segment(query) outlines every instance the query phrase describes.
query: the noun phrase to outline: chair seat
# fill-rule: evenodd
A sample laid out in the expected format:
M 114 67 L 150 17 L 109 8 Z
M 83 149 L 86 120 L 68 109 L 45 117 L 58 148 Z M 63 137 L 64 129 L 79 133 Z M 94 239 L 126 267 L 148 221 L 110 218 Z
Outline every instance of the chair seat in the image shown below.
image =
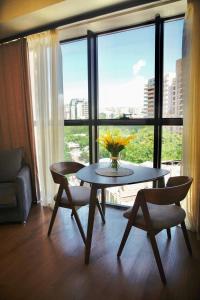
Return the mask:
M 153 228 L 153 229 L 158 230 L 166 229 L 177 225 L 184 221 L 186 215 L 184 210 L 180 207 L 175 205 L 161 205 L 147 204 L 148 206 L 150 216 Z M 146 226 L 143 214 L 141 208 L 139 208 L 136 218 L 133 225 L 137 227 L 141 228 L 145 230 Z M 124 213 L 124 217 L 128 218 L 129 219 L 131 215 L 132 208 L 130 208 Z
M 91 190 L 89 187 L 79 186 L 71 186 L 73 187 L 69 187 L 69 188 L 74 206 L 83 206 L 88 204 L 90 199 L 90 194 Z M 64 190 L 61 199 L 60 204 L 64 206 L 69 207 L 70 205 L 65 191 Z M 55 195 L 54 200 L 56 200 L 57 195 Z

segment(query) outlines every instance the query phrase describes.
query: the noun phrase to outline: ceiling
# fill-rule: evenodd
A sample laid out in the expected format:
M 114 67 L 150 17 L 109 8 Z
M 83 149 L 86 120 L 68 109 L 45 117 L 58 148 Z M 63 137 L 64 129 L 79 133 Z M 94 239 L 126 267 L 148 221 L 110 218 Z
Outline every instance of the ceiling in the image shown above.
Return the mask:
M 67 40 L 79 37 L 86 36 L 88 30 L 89 30 L 95 33 L 102 33 L 108 31 L 126 27 L 141 24 L 150 21 L 155 20 L 156 15 L 160 15 L 161 18 L 166 18 L 175 16 L 180 15 L 185 13 L 187 5 L 187 0 L 183 0 L 179 1 L 176 1 L 172 3 L 161 1 L 152 3 L 151 0 L 149 3 L 141 5 L 121 11 L 116 12 L 111 14 L 104 15 L 93 18 L 89 20 L 85 20 L 66 25 L 59 28 L 59 37 L 60 41 Z
M 92 19 L 94 15 L 96 17 L 104 15 L 104 17 L 109 14 L 114 10 L 121 11 L 125 8 L 126 10 L 139 5 L 154 3 L 182 2 L 184 0 L 130 0 L 58 0 L 0 0 L 0 40 L 5 40 L 14 37 L 21 33 L 31 33 L 31 31 L 43 28 L 45 31 L 45 26 L 48 27 L 50 23 L 55 27 L 68 23 L 75 23 L 81 20 Z

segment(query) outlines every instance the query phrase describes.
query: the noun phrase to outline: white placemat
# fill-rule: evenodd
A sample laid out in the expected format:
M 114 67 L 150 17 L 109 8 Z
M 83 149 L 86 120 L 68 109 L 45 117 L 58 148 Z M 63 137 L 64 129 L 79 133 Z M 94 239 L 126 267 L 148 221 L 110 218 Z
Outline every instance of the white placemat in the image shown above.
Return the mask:
M 131 169 L 120 167 L 116 170 L 112 168 L 108 168 L 108 167 L 106 168 L 99 168 L 94 171 L 99 175 L 111 177 L 119 177 L 132 175 L 135 172 Z

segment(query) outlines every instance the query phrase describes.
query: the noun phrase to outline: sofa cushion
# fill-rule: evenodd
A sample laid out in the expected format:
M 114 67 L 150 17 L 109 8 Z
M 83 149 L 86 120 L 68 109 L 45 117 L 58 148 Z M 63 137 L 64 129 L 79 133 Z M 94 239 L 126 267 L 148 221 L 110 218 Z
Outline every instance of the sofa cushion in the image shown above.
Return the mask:
M 16 148 L 18 149 L 5 150 L 1 150 L 0 153 L 0 182 L 6 182 L 13 181 L 17 175 L 22 166 L 23 150 L 22 148 Z
M 16 193 L 16 184 L 12 183 L 0 183 L 0 208 L 13 208 L 17 206 Z

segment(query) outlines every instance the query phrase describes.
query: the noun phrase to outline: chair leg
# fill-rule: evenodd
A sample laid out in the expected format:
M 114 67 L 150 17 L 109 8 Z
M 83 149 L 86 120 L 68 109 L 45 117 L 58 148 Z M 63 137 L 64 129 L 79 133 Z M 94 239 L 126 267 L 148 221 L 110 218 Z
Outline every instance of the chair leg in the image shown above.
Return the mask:
M 86 239 L 85 235 L 83 229 L 83 228 L 81 224 L 80 220 L 75 208 L 72 208 L 72 211 L 76 221 L 78 227 L 82 238 L 85 245 Z
M 53 210 L 51 219 L 48 231 L 48 236 L 50 236 L 52 229 L 55 219 L 58 209 L 58 205 L 59 204 L 55 203 L 54 208 Z
M 192 255 L 192 250 L 191 245 L 189 239 L 188 233 L 185 225 L 185 224 L 184 220 L 181 224 L 182 231 L 184 236 L 185 242 L 188 249 L 190 255 Z
M 155 259 L 156 259 L 156 261 L 160 275 L 161 279 L 164 284 L 166 283 L 166 279 L 164 271 L 162 264 L 162 263 L 159 252 L 156 241 L 154 233 L 151 231 L 149 232 L 149 236 L 151 243 L 152 247 Z
M 126 242 L 129 235 L 130 231 L 132 227 L 132 222 L 128 221 L 123 237 L 121 241 L 121 242 L 120 246 L 118 250 L 117 256 L 120 257 Z
M 102 209 L 98 200 L 97 198 L 97 202 L 95 203 L 97 203 L 97 207 L 101 216 L 103 224 L 105 224 L 105 219 Z
M 165 229 L 167 230 L 167 233 L 168 239 L 171 239 L 171 232 L 170 228 Z
M 73 210 L 71 213 L 71 218 L 75 217 L 74 216 Z M 80 207 L 77 206 L 73 208 L 76 210 L 77 211 Z

